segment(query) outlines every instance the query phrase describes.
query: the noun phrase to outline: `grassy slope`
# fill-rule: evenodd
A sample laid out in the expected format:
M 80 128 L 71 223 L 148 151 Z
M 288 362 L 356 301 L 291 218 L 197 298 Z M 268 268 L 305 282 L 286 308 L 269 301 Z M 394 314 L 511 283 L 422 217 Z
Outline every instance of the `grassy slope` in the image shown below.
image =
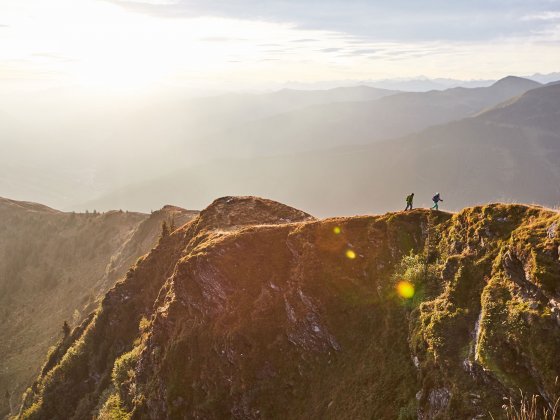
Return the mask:
M 279 204 L 233 199 L 230 205 L 214 204 L 189 225 L 164 240 L 108 294 L 92 322 L 65 345 L 70 349 L 41 377 L 27 397 L 22 418 L 82 418 L 92 412 L 110 415 L 162 418 L 192 417 L 215 418 L 415 418 L 419 412 L 426 418 L 471 418 L 476 416 L 501 415 L 502 397 L 515 394 L 519 388 L 553 402 L 559 396 L 554 379 L 560 374 L 558 306 L 560 215 L 535 207 L 495 205 L 467 209 L 455 215 L 418 210 L 407 213 L 317 221 L 285 215 L 288 210 Z M 416 286 L 415 298 L 402 300 L 395 292 L 395 283 L 405 278 Z M 349 248 L 356 258 L 347 258 Z
M 2 393 L 0 413 L 5 415 L 10 407 L 17 409 L 20 395 L 38 373 L 48 348 L 57 342 L 62 335 L 61 327 L 64 319 L 74 326 L 96 307 L 97 302 L 138 257 L 149 251 L 155 243 L 161 229 L 161 220 L 169 217 L 173 211 L 177 214 L 177 223 L 188 220 L 182 215 L 183 210 L 176 208 L 167 208 L 152 215 L 122 212 L 111 212 L 103 214 L 77 214 L 63 213 L 36 204 L 0 199 L 0 337 L 0 354 L 0 389 Z M 6 390 L 11 395 L 7 399 Z

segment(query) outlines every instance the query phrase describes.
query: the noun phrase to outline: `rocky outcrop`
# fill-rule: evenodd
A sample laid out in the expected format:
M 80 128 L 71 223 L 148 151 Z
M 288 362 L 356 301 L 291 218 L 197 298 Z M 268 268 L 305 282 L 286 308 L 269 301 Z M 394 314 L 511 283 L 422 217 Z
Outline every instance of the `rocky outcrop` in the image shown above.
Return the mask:
M 319 220 L 281 204 L 253 197 L 229 197 L 217 200 L 190 223 L 165 238 L 110 291 L 89 323 L 68 344 L 63 356 L 41 376 L 25 398 L 21 418 L 167 418 L 357 418 L 410 419 L 501 418 L 503 398 L 516 397 L 519 390 L 542 397 L 544 408 L 560 397 L 555 379 L 560 373 L 560 327 L 549 302 L 557 300 L 559 283 L 558 238 L 548 232 L 560 216 L 544 209 L 514 205 L 492 205 L 467 209 L 457 214 L 420 210 L 376 216 Z

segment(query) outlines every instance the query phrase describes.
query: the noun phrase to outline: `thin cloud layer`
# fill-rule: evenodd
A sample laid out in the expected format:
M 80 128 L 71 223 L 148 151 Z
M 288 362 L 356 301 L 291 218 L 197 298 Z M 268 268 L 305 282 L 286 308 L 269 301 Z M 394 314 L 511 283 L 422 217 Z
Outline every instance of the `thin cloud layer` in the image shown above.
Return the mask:
M 396 78 L 412 78 L 422 75 L 460 79 L 495 79 L 511 74 L 549 73 L 558 71 L 558 51 L 560 44 L 559 0 L 502 1 L 398 0 L 390 2 L 355 0 L 282 0 L 81 0 L 53 0 L 47 4 L 42 0 L 0 1 L 1 25 L 10 25 L 2 31 L 2 46 L 0 50 L 0 90 L 34 89 L 77 85 L 93 91 L 122 92 L 180 87 L 197 91 L 213 91 L 237 89 L 267 89 L 287 83 L 324 83 L 332 81 L 357 81 Z
M 388 2 L 377 0 L 273 0 L 269 1 L 255 0 L 184 0 L 168 1 L 146 0 L 107 0 L 136 11 L 170 17 L 214 16 L 241 19 L 292 23 L 298 28 L 341 32 L 368 39 L 400 41 L 433 41 L 437 40 L 460 41 L 476 41 L 499 38 L 527 36 L 549 32 L 559 24 L 560 0 L 473 0 L 469 1 L 447 0 L 399 0 Z

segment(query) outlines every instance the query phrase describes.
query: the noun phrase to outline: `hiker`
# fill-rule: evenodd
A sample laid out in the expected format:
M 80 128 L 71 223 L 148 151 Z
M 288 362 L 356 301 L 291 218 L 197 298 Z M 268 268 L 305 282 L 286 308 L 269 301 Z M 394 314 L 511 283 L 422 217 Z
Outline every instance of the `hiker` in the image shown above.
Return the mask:
M 410 210 L 408 209 L 412 210 L 413 206 L 413 203 L 414 193 L 412 193 L 406 197 L 406 206 L 405 211 Z
M 438 205 L 438 204 L 440 201 L 443 202 L 443 199 L 441 199 L 439 191 L 432 199 L 433 203 L 434 201 L 434 205 L 431 209 L 439 210 Z

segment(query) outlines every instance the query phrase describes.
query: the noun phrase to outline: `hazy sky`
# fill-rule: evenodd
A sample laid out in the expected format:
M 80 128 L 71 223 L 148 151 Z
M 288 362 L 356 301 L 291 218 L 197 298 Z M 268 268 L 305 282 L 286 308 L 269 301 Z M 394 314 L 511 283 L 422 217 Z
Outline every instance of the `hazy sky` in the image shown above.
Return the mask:
M 263 87 L 271 82 L 381 79 L 419 76 L 471 79 L 490 79 L 512 74 L 548 73 L 560 70 L 560 0 L 422 0 L 120 0 L 0 0 L 0 88 L 14 90 L 66 86 L 73 86 L 98 91 L 140 90 L 155 87 L 240 88 Z

